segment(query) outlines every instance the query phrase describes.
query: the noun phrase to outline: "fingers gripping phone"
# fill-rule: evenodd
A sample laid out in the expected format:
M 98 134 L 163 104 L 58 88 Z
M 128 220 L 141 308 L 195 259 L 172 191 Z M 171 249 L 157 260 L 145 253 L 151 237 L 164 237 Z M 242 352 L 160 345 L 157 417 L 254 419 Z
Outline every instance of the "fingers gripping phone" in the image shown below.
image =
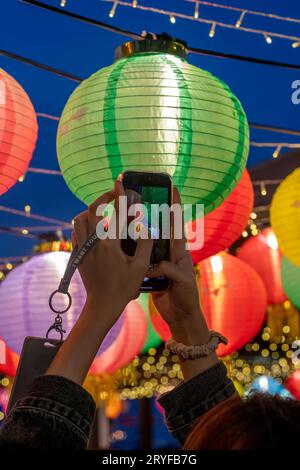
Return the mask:
M 150 264 L 154 266 L 163 260 L 169 260 L 170 256 L 170 242 L 172 230 L 170 216 L 170 209 L 172 202 L 172 181 L 169 175 L 164 173 L 139 172 L 135 171 L 128 171 L 123 174 L 123 184 L 127 200 L 127 220 L 126 237 L 121 240 L 121 245 L 124 252 L 130 256 L 134 255 L 136 247 L 136 240 L 131 236 L 130 227 L 134 222 L 137 230 L 140 224 L 146 226 L 153 239 L 153 246 L 151 255 Z M 140 292 L 147 292 L 162 291 L 168 288 L 169 284 L 169 279 L 164 276 L 154 278 L 145 278 L 140 288 Z

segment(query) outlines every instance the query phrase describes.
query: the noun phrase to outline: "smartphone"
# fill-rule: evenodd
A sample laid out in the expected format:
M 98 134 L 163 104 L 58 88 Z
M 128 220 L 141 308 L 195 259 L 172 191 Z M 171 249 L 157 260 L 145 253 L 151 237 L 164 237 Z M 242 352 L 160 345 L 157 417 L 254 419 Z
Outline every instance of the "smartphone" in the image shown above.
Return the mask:
M 136 242 L 130 231 L 134 225 L 137 229 L 140 223 L 150 232 L 153 239 L 153 246 L 150 263 L 151 265 L 155 265 L 164 260 L 169 260 L 170 256 L 170 247 L 172 232 L 170 216 L 170 207 L 172 204 L 172 181 L 169 175 L 164 173 L 141 172 L 135 171 L 127 171 L 123 173 L 123 184 L 127 198 L 127 223 L 125 237 L 121 241 L 122 250 L 131 257 L 135 254 Z M 155 278 L 145 278 L 140 288 L 140 292 L 147 292 L 162 291 L 167 289 L 169 285 L 169 279 L 163 276 Z M 141 211 L 137 210 L 137 214 L 133 215 L 133 205 L 135 208 L 142 207 Z

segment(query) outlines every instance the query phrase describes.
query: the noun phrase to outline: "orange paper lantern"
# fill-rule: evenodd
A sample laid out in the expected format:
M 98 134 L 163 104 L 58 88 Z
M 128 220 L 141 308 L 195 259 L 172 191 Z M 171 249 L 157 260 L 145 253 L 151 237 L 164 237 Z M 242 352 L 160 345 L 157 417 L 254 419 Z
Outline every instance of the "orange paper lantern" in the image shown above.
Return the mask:
M 197 221 L 191 221 L 186 224 L 186 231 L 189 242 L 191 254 L 194 264 L 229 247 L 240 237 L 242 232 L 246 226 L 253 207 L 254 197 L 254 193 L 252 183 L 248 171 L 245 170 L 240 181 L 231 193 L 219 207 L 204 217 L 204 243 L 202 247 L 192 249 L 192 242 L 195 241 L 192 235 L 195 232 Z
M 277 239 L 272 228 L 267 228 L 261 232 L 258 236 L 249 238 L 242 246 L 237 253 L 238 258 L 249 264 L 261 277 L 265 285 L 267 292 L 267 299 L 269 304 L 274 305 L 272 304 L 282 303 L 287 298 L 282 286 L 281 275 L 281 254 L 278 247 Z
M 2 69 L 0 69 L 0 195 L 4 194 L 7 190 L 11 188 L 26 171 L 32 156 L 36 144 L 38 128 L 36 116 L 33 106 L 27 94 L 17 81 Z
M 220 345 L 217 351 L 219 356 L 225 356 L 242 347 L 259 332 L 265 319 L 267 304 L 267 297 L 264 285 L 258 274 L 246 263 L 227 253 L 222 252 L 203 261 L 197 265 L 200 271 L 199 287 L 202 309 L 209 327 L 225 335 L 228 339 L 228 345 Z M 149 307 L 154 328 L 165 341 L 172 335 L 166 323 L 160 315 L 151 300 Z

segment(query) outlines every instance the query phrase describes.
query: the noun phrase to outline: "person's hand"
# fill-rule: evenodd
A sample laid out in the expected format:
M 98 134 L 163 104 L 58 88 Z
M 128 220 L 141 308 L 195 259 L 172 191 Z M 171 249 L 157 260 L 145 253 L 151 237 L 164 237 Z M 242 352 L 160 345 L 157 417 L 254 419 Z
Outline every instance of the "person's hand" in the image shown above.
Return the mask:
M 188 345 L 194 345 L 206 344 L 209 340 L 209 330 L 201 310 L 198 291 L 195 274 L 190 254 L 185 245 L 184 228 L 184 223 L 182 219 L 182 238 L 173 240 L 171 255 L 171 261 L 163 261 L 146 273 L 150 277 L 155 277 L 163 275 L 169 278 L 171 282 L 169 289 L 164 292 L 152 293 L 152 299 L 157 309 L 169 326 L 172 336 L 176 341 Z M 216 353 L 213 353 L 207 357 L 184 360 L 179 357 L 184 378 L 187 380 L 201 373 L 212 366 L 216 365 L 218 361 Z M 173 203 L 180 203 L 180 197 L 178 191 L 174 188 L 173 197 Z
M 79 266 L 79 271 L 87 292 L 87 303 L 100 310 L 103 316 L 105 311 L 109 312 L 109 320 L 112 326 L 129 301 L 138 296 L 140 286 L 144 278 L 149 265 L 153 241 L 150 239 L 138 240 L 135 255 L 131 257 L 126 255 L 121 248 L 121 242 L 118 236 L 118 223 L 117 225 L 117 235 L 116 239 L 100 239 L 90 251 L 85 256 Z M 116 219 L 118 222 L 119 210 L 118 198 L 125 195 L 123 186 L 120 181 L 116 181 L 113 190 L 102 195 L 85 211 L 78 215 L 74 220 L 73 244 L 78 243 L 79 247 L 87 240 L 88 236 L 96 231 L 96 226 L 103 218 L 96 216 L 97 207 L 101 204 L 108 204 L 115 198 Z
M 195 273 L 190 253 L 186 247 L 186 242 L 184 234 L 184 223 L 182 219 L 182 238 L 173 240 L 171 251 L 170 261 L 163 261 L 148 271 L 147 276 L 152 277 L 165 276 L 169 278 L 171 282 L 169 289 L 163 292 L 152 293 L 152 298 L 155 306 L 170 328 L 173 338 L 185 344 L 198 344 L 205 343 L 208 338 L 209 332 L 204 318 L 201 311 Z M 173 203 L 181 203 L 179 194 L 176 188 L 173 189 Z
M 46 374 L 63 376 L 78 383 L 82 384 L 97 352 L 104 338 L 124 309 L 128 302 L 136 297 L 149 265 L 152 247 L 152 238 L 138 241 L 135 256 L 131 257 L 126 256 L 122 250 L 119 237 L 115 239 L 109 238 L 104 240 L 100 239 L 84 257 L 79 266 L 79 271 L 87 292 L 87 301 L 79 318 L 53 360 Z M 97 207 L 101 204 L 107 204 L 115 199 L 116 215 L 118 220 L 119 197 L 125 194 L 122 183 L 118 181 L 115 185 L 114 190 L 104 194 L 93 203 L 87 210 L 76 217 L 74 221 L 74 232 L 72 236 L 72 242 L 80 247 L 84 244 L 88 237 L 96 231 L 96 226 L 100 219 L 96 215 Z
M 171 280 L 171 284 L 168 290 L 161 292 L 153 293 L 152 296 L 155 306 L 169 325 L 189 319 L 193 314 L 198 314 L 200 310 L 199 303 L 199 297 L 194 270 L 191 257 L 189 252 L 186 248 L 186 243 L 184 235 L 184 227 L 182 222 L 182 238 L 173 240 L 171 248 L 171 261 L 163 261 L 148 271 L 147 276 L 152 277 L 165 276 Z M 173 203 L 181 204 L 179 193 L 176 188 L 173 189 Z

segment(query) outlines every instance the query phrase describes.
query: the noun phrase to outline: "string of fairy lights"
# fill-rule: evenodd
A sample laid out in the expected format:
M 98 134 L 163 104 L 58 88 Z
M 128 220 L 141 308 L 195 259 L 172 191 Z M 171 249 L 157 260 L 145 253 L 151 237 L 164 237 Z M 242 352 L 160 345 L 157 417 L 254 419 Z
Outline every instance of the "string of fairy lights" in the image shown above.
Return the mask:
M 137 9 L 166 16 L 168 16 L 171 24 L 175 24 L 178 19 L 187 20 L 210 25 L 210 29 L 208 34 L 210 38 L 215 37 L 217 27 L 221 29 L 223 28 L 241 31 L 262 36 L 267 44 L 272 44 L 274 38 L 277 38 L 291 41 L 291 46 L 295 49 L 300 46 L 300 37 L 298 36 L 272 31 L 265 29 L 254 28 L 245 26 L 247 17 L 264 17 L 269 20 L 275 20 L 297 24 L 300 24 L 300 19 L 285 17 L 279 15 L 234 7 L 232 6 L 198 0 L 185 0 L 186 2 L 194 4 L 194 12 L 190 14 L 166 10 L 143 4 L 136 0 L 129 1 L 117 0 L 101 0 L 113 4 L 108 14 L 111 19 L 115 17 L 118 6 Z M 224 9 L 232 11 L 236 16 L 231 23 L 223 21 L 209 19 L 200 15 L 200 6 L 205 6 L 214 9 Z M 62 0 L 61 6 L 66 6 L 66 1 Z
M 291 46 L 295 49 L 300 46 L 300 37 L 277 32 L 244 26 L 245 22 L 248 17 L 263 17 L 269 20 L 277 20 L 282 22 L 300 24 L 300 19 L 296 18 L 286 17 L 272 13 L 268 13 L 260 11 L 253 10 L 201 0 L 183 0 L 194 5 L 194 10 L 192 14 L 189 14 L 161 9 L 146 5 L 141 4 L 139 0 L 124 1 L 122 0 L 101 0 L 113 4 L 108 14 L 110 18 L 114 18 L 118 5 L 168 16 L 170 23 L 175 24 L 179 18 L 186 20 L 196 21 L 200 23 L 211 25 L 209 32 L 209 37 L 212 38 L 215 36 L 217 26 L 221 28 L 234 29 L 253 34 L 260 35 L 264 38 L 267 44 L 273 44 L 273 38 L 278 38 L 292 41 Z M 207 19 L 200 15 L 202 5 L 216 10 L 228 10 L 237 15 L 233 20 L 233 24 L 222 21 Z M 66 7 L 68 0 L 60 0 L 60 7 Z

